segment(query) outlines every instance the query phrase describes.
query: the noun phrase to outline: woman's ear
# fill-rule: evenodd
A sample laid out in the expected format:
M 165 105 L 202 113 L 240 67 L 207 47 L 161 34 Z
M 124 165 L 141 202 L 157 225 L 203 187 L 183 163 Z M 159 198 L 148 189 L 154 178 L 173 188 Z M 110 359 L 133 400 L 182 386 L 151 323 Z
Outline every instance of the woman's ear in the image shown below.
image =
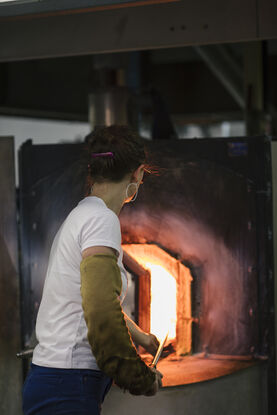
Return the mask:
M 144 172 L 144 166 L 143 164 L 141 165 L 134 171 L 133 175 L 134 181 L 138 183 L 139 184 L 141 183 L 143 178 Z

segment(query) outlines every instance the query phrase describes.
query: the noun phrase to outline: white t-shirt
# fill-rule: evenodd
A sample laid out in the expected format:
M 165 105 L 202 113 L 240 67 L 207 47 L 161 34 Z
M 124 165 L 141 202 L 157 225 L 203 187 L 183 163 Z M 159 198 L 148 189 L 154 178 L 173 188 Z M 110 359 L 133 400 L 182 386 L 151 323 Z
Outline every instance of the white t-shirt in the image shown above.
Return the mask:
M 84 318 L 80 288 L 80 264 L 82 260 L 82 251 L 89 247 L 96 246 L 105 246 L 113 248 L 119 253 L 118 262 L 121 271 L 122 283 L 122 291 L 119 299 L 122 303 L 127 289 L 127 277 L 122 262 L 121 233 L 119 220 L 116 214 L 106 206 L 103 200 L 93 196 L 84 199 L 73 209 L 64 222 L 56 235 L 52 245 L 42 298 L 37 318 L 36 329 L 36 334 L 38 342 L 33 355 L 33 363 L 37 365 L 58 368 L 75 368 L 98 369 L 95 358 L 92 353 L 87 337 L 87 328 Z

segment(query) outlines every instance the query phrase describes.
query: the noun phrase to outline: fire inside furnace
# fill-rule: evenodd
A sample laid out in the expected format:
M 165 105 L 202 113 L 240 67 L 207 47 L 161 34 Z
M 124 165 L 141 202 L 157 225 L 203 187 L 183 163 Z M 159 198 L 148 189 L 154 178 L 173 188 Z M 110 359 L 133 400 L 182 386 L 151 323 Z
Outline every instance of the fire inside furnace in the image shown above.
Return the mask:
M 163 374 L 163 386 L 172 386 L 188 384 L 208 380 L 228 374 L 252 364 L 249 360 L 243 360 L 228 356 L 220 355 L 208 355 L 204 353 L 192 354 L 192 324 L 199 324 L 198 319 L 192 317 L 191 281 L 193 280 L 189 269 L 178 260 L 156 245 L 152 244 L 123 244 L 125 267 L 137 278 L 138 290 L 138 324 L 145 332 L 151 332 L 157 336 L 159 340 L 169 331 L 169 341 L 173 347 L 173 352 L 159 361 L 158 368 Z M 152 361 L 152 357 L 145 355 L 142 350 L 141 356 L 148 364 Z
M 177 319 L 176 300 L 177 290 L 176 285 L 176 281 L 172 275 L 161 265 L 154 264 L 149 261 L 145 262 L 141 259 L 141 264 L 150 271 L 151 276 L 150 291 L 150 332 L 156 335 L 157 338 L 161 341 L 164 336 L 168 333 L 168 339 L 175 339 L 176 335 L 176 323 Z
M 185 355 L 191 353 L 191 325 L 192 321 L 191 312 L 191 283 L 192 279 L 190 270 L 175 258 L 159 247 L 153 244 L 129 244 L 123 246 L 125 254 L 125 259 L 127 267 L 138 277 L 138 324 L 144 331 L 154 333 L 160 341 L 168 332 L 168 338 L 174 346 L 177 355 Z M 139 263 L 140 269 L 135 265 Z

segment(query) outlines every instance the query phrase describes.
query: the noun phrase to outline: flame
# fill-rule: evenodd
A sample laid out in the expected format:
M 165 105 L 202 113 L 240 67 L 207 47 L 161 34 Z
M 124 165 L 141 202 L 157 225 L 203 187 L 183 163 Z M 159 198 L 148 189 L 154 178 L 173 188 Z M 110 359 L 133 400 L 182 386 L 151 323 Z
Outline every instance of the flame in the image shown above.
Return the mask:
M 176 353 L 179 356 L 187 354 L 191 352 L 192 340 L 192 333 L 191 329 L 192 325 L 191 304 L 191 287 L 192 277 L 189 269 L 161 248 L 154 244 L 123 244 L 126 264 L 129 269 L 134 271 L 135 275 L 141 275 L 139 286 L 139 314 L 138 323 L 144 331 L 151 331 L 160 340 L 164 338 L 167 332 L 169 332 L 168 339 L 173 340 Z M 144 269 L 149 269 L 149 275 L 134 264 L 137 263 Z M 131 263 L 133 258 L 135 263 Z
M 151 273 L 151 285 L 150 326 L 150 331 L 160 340 L 164 337 L 167 332 L 169 332 L 168 339 L 174 339 L 176 336 L 176 323 L 177 319 L 176 306 L 176 280 L 163 266 L 150 263 L 146 261 L 145 266 Z

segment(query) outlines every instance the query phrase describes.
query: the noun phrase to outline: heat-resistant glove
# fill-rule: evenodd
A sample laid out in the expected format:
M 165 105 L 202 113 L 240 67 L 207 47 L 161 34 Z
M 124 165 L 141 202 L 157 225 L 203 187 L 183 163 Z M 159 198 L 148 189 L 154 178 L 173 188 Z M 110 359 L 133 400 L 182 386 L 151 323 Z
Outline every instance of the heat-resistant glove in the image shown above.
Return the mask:
M 116 255 L 97 254 L 83 259 L 80 266 L 81 276 L 81 287 L 82 303 L 85 319 L 88 329 L 88 340 L 90 344 L 98 365 L 101 370 L 113 379 L 118 386 L 128 390 L 135 395 L 146 394 L 152 388 L 155 380 L 155 373 L 145 364 L 137 353 L 130 336 L 124 317 L 120 303 L 119 298 L 122 286 L 120 270 L 118 266 Z

